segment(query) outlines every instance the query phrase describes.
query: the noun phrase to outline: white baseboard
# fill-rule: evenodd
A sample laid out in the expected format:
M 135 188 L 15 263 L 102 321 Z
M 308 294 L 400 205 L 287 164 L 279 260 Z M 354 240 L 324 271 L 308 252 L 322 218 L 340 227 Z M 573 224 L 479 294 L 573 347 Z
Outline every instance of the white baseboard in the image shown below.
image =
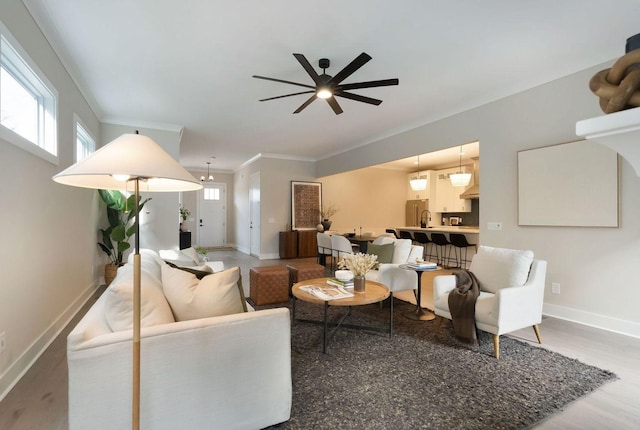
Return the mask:
M 640 338 L 640 324 L 635 322 L 613 318 L 611 317 L 579 310 L 571 308 L 544 303 L 543 308 L 543 314 L 549 316 L 556 318 L 570 321 L 589 326 L 621 334 L 636 338 Z
M 0 376 L 0 400 L 1 402 L 4 398 L 19 381 L 56 338 L 86 302 L 96 291 L 98 284 L 90 286 L 57 318 L 44 331 Z

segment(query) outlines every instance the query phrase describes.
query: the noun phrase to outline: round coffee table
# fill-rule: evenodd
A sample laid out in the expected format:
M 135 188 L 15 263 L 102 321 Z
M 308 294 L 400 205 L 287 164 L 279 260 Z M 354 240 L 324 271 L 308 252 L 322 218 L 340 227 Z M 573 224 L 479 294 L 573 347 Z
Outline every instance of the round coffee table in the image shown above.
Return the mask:
M 387 328 L 343 324 L 344 319 L 350 314 L 350 310 L 336 323 L 329 323 L 327 319 L 329 306 L 335 306 L 350 307 L 371 304 L 381 302 L 391 295 L 389 289 L 383 284 L 373 281 L 366 280 L 364 293 L 354 293 L 353 297 L 330 300 L 326 301 L 316 296 L 301 289 L 300 286 L 311 285 L 326 286 L 328 278 L 317 278 L 299 282 L 293 285 L 292 290 L 292 294 L 294 298 L 293 303 L 292 316 L 293 322 L 306 322 L 324 325 L 323 340 L 323 352 L 326 353 L 328 339 L 327 334 L 329 325 L 335 326 L 335 330 L 331 334 L 330 338 L 341 326 L 349 328 L 355 328 L 380 332 L 381 331 L 387 332 Z M 323 321 L 300 319 L 295 319 L 296 300 L 300 300 L 305 302 L 324 305 L 324 316 Z M 391 319 L 394 315 L 390 315 L 390 322 L 389 333 L 391 336 Z

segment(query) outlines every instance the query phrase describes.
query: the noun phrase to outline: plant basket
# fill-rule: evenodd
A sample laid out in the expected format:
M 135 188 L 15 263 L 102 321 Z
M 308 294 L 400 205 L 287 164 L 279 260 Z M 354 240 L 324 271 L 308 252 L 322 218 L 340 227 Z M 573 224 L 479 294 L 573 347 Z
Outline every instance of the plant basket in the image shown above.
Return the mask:
M 105 280 L 105 285 L 108 286 L 113 280 L 116 277 L 118 268 L 120 266 L 110 263 L 105 265 L 105 272 L 104 276 Z

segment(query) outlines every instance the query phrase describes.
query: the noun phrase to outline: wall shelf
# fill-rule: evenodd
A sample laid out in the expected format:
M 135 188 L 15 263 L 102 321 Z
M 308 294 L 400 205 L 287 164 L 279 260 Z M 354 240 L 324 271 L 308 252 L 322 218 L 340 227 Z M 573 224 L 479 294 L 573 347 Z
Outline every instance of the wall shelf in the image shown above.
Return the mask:
M 639 107 L 576 122 L 576 134 L 590 140 L 606 146 L 620 154 L 624 158 L 632 165 L 637 176 L 640 176 L 640 107 Z

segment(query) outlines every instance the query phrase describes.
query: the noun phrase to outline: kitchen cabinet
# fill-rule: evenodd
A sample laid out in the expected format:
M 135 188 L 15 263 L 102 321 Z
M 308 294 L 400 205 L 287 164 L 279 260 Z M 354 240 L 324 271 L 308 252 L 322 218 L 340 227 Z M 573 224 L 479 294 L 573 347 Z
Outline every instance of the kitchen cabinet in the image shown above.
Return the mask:
M 432 182 L 431 171 L 419 171 L 421 172 L 415 172 L 408 174 L 407 181 L 407 200 L 424 200 L 429 199 L 431 194 L 430 191 L 432 186 Z M 410 185 L 409 181 L 418 177 L 418 173 L 421 178 L 427 179 L 427 186 L 425 190 L 413 190 Z
M 455 187 L 451 185 L 449 175 L 461 171 L 464 173 L 471 173 L 467 166 L 462 166 L 462 169 L 456 168 L 445 169 L 436 171 L 435 180 L 436 186 L 435 195 L 435 199 L 432 198 L 430 202 L 430 210 L 433 212 L 439 212 L 443 213 L 452 212 L 458 213 L 461 212 L 471 212 L 472 208 L 471 199 L 462 199 L 458 196 L 468 187 Z

